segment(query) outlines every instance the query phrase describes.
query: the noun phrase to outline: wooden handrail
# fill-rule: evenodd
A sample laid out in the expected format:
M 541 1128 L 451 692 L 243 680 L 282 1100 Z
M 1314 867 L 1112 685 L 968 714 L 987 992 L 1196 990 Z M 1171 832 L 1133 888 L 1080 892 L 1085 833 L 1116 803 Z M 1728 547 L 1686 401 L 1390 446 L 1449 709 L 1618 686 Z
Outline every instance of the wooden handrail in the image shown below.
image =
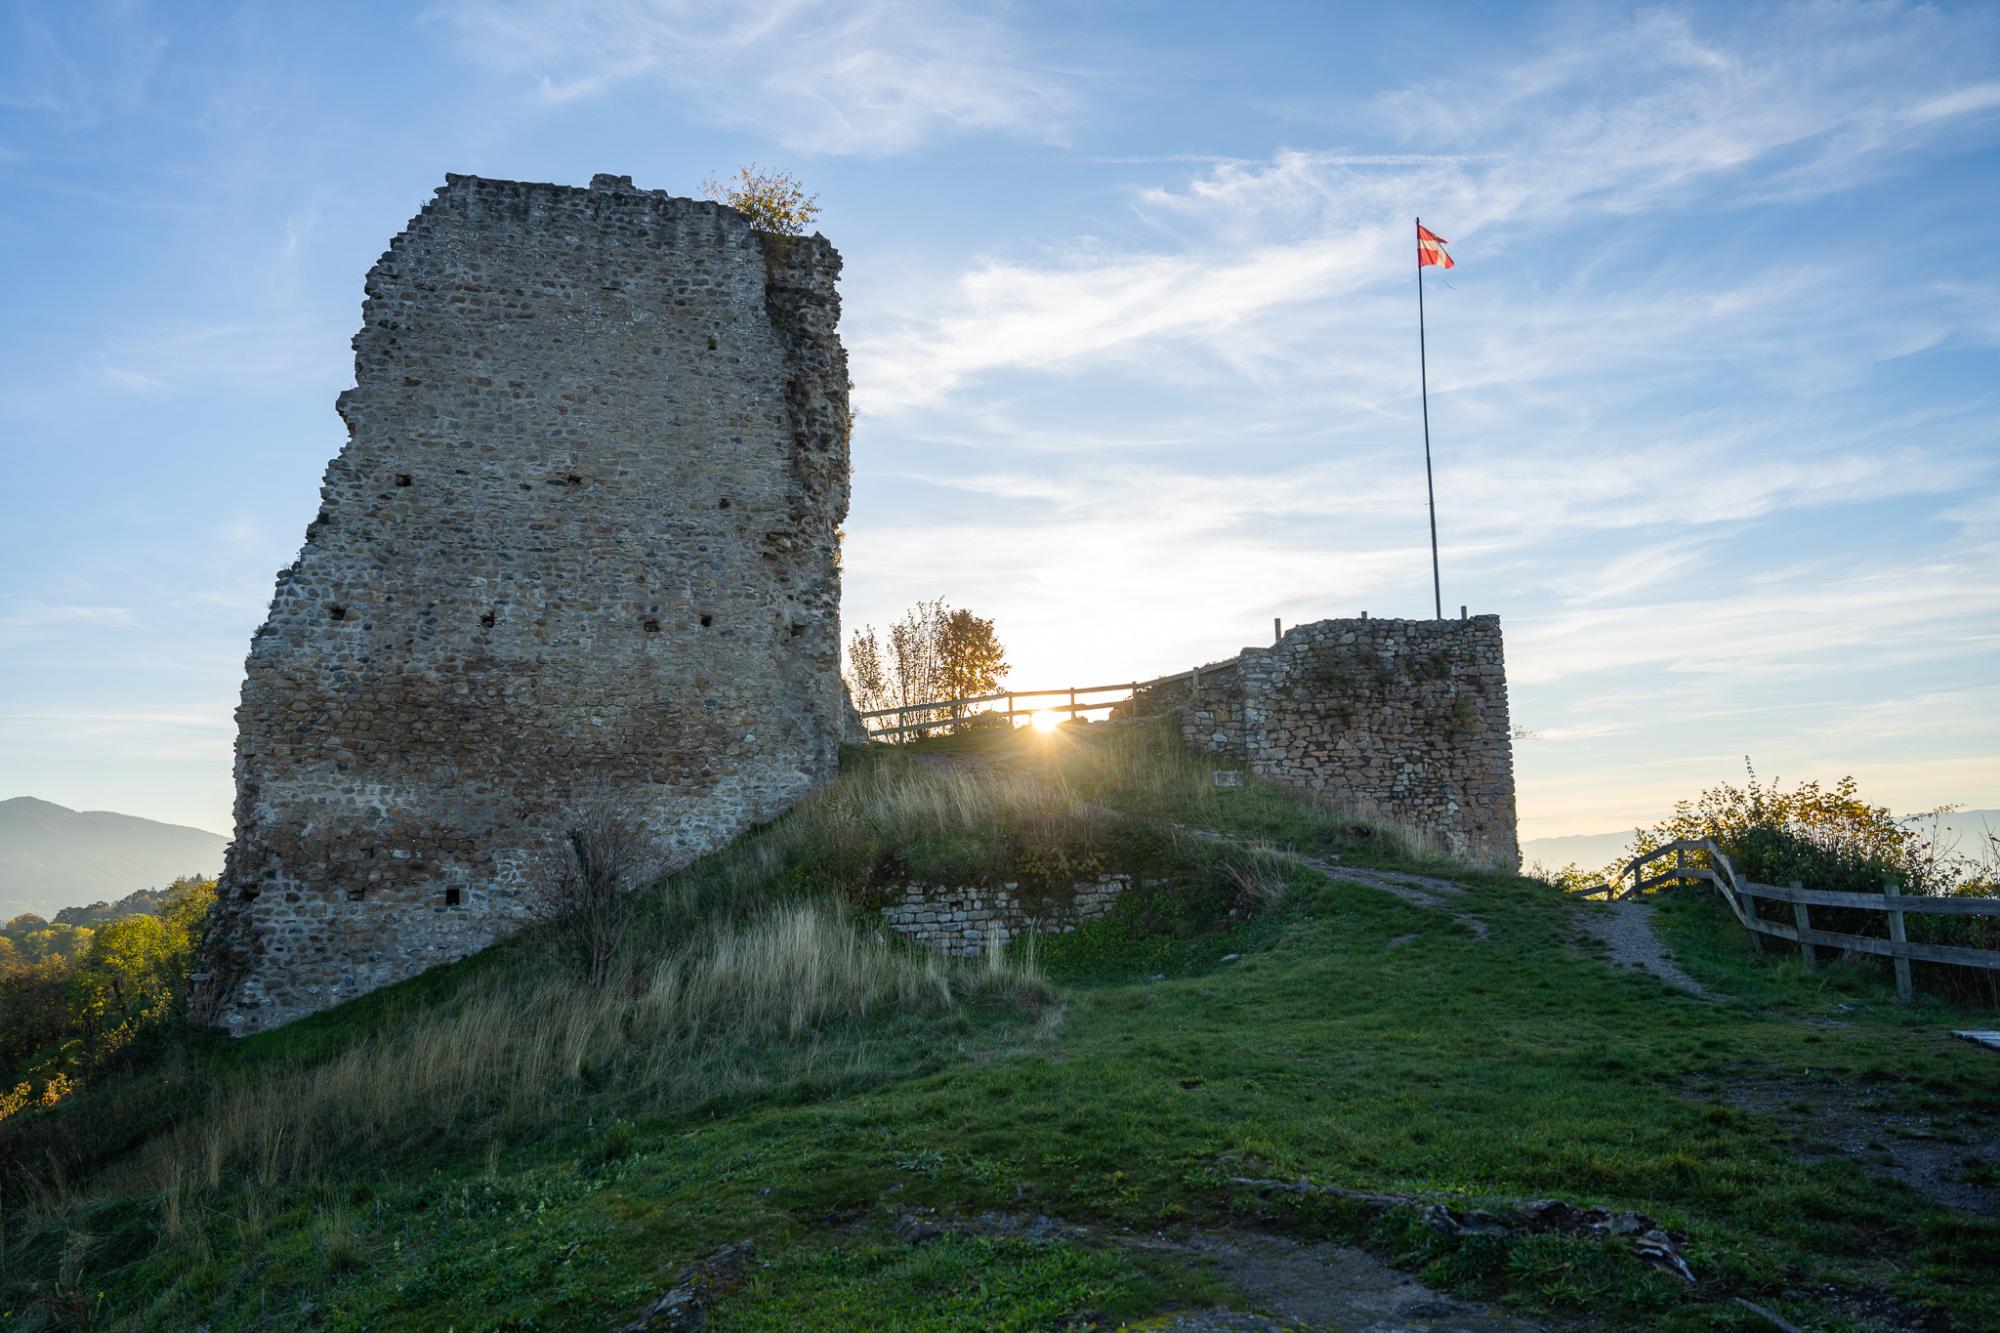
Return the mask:
M 2000 951 L 1912 942 L 1904 938 L 1903 919 L 1907 914 L 2000 917 L 2000 898 L 1905 896 L 1891 882 L 1880 894 L 1808 889 L 1799 884 L 1781 887 L 1753 882 L 1740 875 L 1726 853 L 1711 839 L 1678 839 L 1632 859 L 1622 867 L 1620 878 L 1632 877 L 1632 886 L 1616 896 L 1629 898 L 1649 887 L 1676 880 L 1699 879 L 1712 882 L 1739 923 L 1750 930 L 1761 951 L 1761 938 L 1767 936 L 1799 943 L 1808 967 L 1816 965 L 1816 946 L 1887 957 L 1894 962 L 1899 995 L 1905 1002 L 1914 998 L 1909 962 L 1918 961 L 2000 971 Z M 1813 929 L 1810 908 L 1816 906 L 1883 912 L 1888 917 L 1889 939 Z M 1793 906 L 1794 924 L 1763 919 L 1753 907 L 1756 900 L 1783 902 Z M 1669 855 L 1676 857 L 1674 868 L 1643 878 L 1641 869 Z M 1686 866 L 1686 852 L 1703 852 L 1710 860 L 1708 868 Z M 1581 897 L 1601 890 L 1613 896 L 1613 885 L 1582 891 Z
M 1240 667 L 1240 659 L 1231 659 L 1222 663 L 1137 682 L 1128 681 L 1098 686 L 1067 686 L 1042 690 L 1012 689 L 981 695 L 906 704 L 861 712 L 857 714 L 865 721 L 886 716 L 941 712 L 947 715 L 934 720 L 871 730 L 870 736 L 886 736 L 912 730 L 934 729 L 964 718 L 949 715 L 949 710 L 1005 700 L 1042 698 L 1050 696 L 1069 697 L 1071 703 L 1046 705 L 1031 709 L 988 710 L 990 715 L 1012 717 L 1039 711 L 1067 711 L 1072 713 L 1114 707 L 1124 699 L 1085 703 L 1075 702 L 1074 695 L 1120 692 L 1128 698 L 1142 690 L 1175 683 L 1201 675 L 1219 674 Z

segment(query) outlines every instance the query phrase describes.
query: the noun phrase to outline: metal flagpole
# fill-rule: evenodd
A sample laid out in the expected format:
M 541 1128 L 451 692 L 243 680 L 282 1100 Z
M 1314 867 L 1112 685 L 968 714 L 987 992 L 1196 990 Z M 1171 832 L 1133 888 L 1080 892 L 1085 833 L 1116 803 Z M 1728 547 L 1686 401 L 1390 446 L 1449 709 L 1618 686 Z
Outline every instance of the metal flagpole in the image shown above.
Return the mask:
M 1422 397 L 1427 496 L 1428 501 L 1434 588 L 1434 609 L 1436 618 L 1442 621 L 1441 584 L 1439 578 L 1437 534 L 1434 489 L 1428 421 L 1427 386 L 1427 371 L 1424 327 L 1421 230 L 1421 220 L 1417 217 L 1416 250 L 1420 324 L 1420 381 Z

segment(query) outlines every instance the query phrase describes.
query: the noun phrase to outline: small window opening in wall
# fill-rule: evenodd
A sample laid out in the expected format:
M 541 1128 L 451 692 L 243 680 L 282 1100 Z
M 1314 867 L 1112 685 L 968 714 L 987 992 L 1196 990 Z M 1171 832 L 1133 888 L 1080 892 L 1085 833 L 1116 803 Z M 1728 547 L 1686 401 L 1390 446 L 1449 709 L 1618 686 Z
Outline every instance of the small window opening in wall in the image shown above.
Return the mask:
M 732 499 L 725 497 L 719 501 L 719 508 L 726 510 L 732 508 Z
M 345 607 L 338 604 L 334 604 L 329 607 L 329 617 L 334 621 L 343 621 L 347 615 L 347 611 Z
M 446 906 L 460 906 L 462 899 L 462 890 L 457 887 L 447 887 L 444 894 L 444 901 Z
M 399 473 L 395 475 L 395 485 L 398 487 L 408 487 L 412 485 L 412 475 L 407 473 Z
M 485 628 L 492 628 L 495 624 L 496 619 L 495 615 L 491 610 L 480 617 L 480 625 Z
M 702 614 L 699 619 L 702 627 L 710 627 L 713 623 L 713 616 L 710 614 Z
M 793 623 L 790 627 L 790 635 L 793 637 L 799 637 L 805 630 L 806 626 L 802 623 Z
M 651 618 L 647 618 L 643 623 L 643 628 L 646 633 L 656 633 L 660 631 L 660 623 L 657 619 Z
M 567 484 L 573 487 L 583 485 L 583 478 L 577 474 L 569 474 L 566 479 Z
M 360 888 L 350 888 L 346 894 L 347 901 L 354 902 L 362 901 L 364 897 L 365 891 Z

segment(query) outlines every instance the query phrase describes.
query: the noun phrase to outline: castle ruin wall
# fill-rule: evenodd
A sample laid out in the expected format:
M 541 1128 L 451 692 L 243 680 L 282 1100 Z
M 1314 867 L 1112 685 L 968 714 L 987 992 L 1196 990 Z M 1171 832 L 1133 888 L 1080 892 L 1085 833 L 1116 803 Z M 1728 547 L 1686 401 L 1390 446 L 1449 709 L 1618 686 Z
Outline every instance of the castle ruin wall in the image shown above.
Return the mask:
M 235 835 L 195 981 L 195 1017 L 238 1034 L 268 1028 L 480 949 L 523 925 L 531 866 L 580 805 L 603 800 L 630 812 L 654 841 L 662 869 L 687 862 L 783 810 L 833 770 L 851 710 L 838 675 L 838 529 L 848 506 L 847 373 L 837 334 L 839 257 L 825 239 L 764 236 L 739 212 L 598 176 L 588 189 L 451 176 L 368 274 L 354 385 L 337 403 L 350 437 L 326 471 L 318 512 L 252 643 L 237 721 Z
M 1142 692 L 1141 711 L 1174 713 L 1188 746 L 1246 765 L 1251 772 L 1317 794 L 1331 804 L 1360 816 L 1389 819 L 1435 839 L 1451 855 L 1513 869 L 1519 865 L 1512 739 L 1499 617 L 1487 615 L 1458 620 L 1334 619 L 1293 627 L 1273 647 L 1245 649 L 1237 658 L 1204 668 L 1195 676 Z

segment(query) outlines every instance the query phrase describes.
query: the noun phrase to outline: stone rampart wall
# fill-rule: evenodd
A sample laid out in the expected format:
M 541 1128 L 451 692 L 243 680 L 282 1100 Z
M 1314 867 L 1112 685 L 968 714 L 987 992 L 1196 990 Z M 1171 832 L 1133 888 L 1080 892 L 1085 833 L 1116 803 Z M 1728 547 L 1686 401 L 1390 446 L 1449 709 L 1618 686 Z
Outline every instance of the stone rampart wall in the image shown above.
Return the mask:
M 1172 710 L 1189 745 L 1246 764 L 1250 771 L 1315 793 L 1359 815 L 1389 818 L 1436 838 L 1453 855 L 1514 868 L 1519 861 L 1510 724 L 1499 617 L 1479 616 L 1455 621 L 1339 619 L 1294 627 L 1274 647 L 1245 649 L 1232 670 L 1204 669 L 1199 678 L 1145 692 L 1140 711 Z
M 738 212 L 599 176 L 588 189 L 451 176 L 368 274 L 354 385 L 338 402 L 350 439 L 327 469 L 318 511 L 251 647 L 238 718 L 236 832 L 196 982 L 195 1017 L 237 1033 L 266 1028 L 480 949 L 523 923 L 525 876 L 567 818 L 586 801 L 609 800 L 645 824 L 663 868 L 686 862 L 781 811 L 832 770 L 850 708 L 838 677 L 838 529 L 848 505 L 846 364 L 836 335 L 838 255 L 822 238 L 767 238 Z

